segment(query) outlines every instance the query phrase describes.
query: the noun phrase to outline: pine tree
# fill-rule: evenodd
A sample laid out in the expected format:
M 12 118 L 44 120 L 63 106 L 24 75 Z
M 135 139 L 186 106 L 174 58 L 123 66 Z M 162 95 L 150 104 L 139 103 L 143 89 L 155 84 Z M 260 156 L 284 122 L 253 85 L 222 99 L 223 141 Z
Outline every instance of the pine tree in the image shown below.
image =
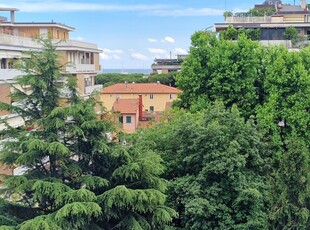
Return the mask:
M 71 105 L 64 107 L 59 107 L 59 85 L 55 84 L 63 71 L 58 63 L 56 48 L 50 40 L 41 40 L 43 47 L 42 51 L 30 51 L 32 59 L 24 59 L 20 67 L 26 74 L 17 79 L 19 86 L 30 86 L 31 92 L 27 94 L 16 88 L 12 95 L 15 101 L 20 102 L 18 106 L 6 105 L 2 103 L 2 107 L 27 118 L 27 125 L 36 128 L 30 132 L 22 126 L 19 130 L 8 128 L 3 135 L 10 139 L 2 145 L 1 158 L 3 163 L 24 166 L 26 170 L 23 175 L 6 177 L 3 191 L 6 199 L 5 203 L 10 210 L 9 215 L 3 216 L 11 221 L 3 221 L 4 225 L 17 226 L 18 229 L 113 229 L 163 229 L 172 219 L 177 214 L 165 205 L 165 193 L 166 182 L 159 177 L 163 170 L 161 159 L 157 154 L 140 146 L 123 146 L 115 140 L 108 139 L 108 134 L 113 132 L 113 125 L 108 121 L 98 119 L 98 112 L 94 109 L 98 103 L 94 97 L 84 101 L 77 100 L 76 94 L 72 93 Z M 28 210 L 26 215 L 21 215 L 13 210 L 17 205 Z M 70 79 L 68 88 L 75 89 Z

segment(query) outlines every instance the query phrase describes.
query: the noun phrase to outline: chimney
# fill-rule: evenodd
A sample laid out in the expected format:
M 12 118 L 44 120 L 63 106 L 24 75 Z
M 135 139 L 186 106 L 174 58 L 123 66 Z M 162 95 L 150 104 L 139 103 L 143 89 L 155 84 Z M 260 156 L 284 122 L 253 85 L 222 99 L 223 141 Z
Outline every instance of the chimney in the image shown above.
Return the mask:
M 139 121 L 142 121 L 142 106 L 143 108 L 142 99 L 142 95 L 139 95 Z
M 306 0 L 302 0 L 300 1 L 301 3 L 301 8 L 305 10 L 307 9 L 307 4 Z

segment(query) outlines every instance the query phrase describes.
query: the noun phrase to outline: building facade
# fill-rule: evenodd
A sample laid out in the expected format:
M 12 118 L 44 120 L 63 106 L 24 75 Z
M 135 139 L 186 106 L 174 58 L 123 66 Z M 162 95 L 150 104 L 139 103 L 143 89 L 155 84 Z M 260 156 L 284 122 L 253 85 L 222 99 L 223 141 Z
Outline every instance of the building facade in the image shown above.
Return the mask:
M 246 29 L 260 29 L 260 40 L 262 44 L 267 45 L 277 45 L 281 44 L 290 48 L 293 46 L 303 45 L 308 42 L 310 35 L 310 13 L 307 7 L 306 0 L 301 0 L 299 5 L 295 5 L 285 4 L 280 1 L 266 1 L 260 5 L 255 5 L 255 9 L 274 9 L 275 14 L 268 16 L 252 16 L 251 13 L 238 13 L 233 16 L 226 18 L 224 23 L 215 23 L 215 30 L 218 32 L 225 31 L 230 26 L 231 26 L 237 29 L 245 28 Z M 284 36 L 285 28 L 292 27 L 296 28 L 300 37 L 304 38 L 302 43 L 297 44 L 292 44 L 292 42 L 287 40 Z
M 0 12 L 5 11 L 10 12 L 10 18 L 0 17 L 0 102 L 11 103 L 10 95 L 11 91 L 10 85 L 14 83 L 15 77 L 23 75 L 21 71 L 14 69 L 14 64 L 21 58 L 27 58 L 23 51 L 35 50 L 39 50 L 43 48 L 32 39 L 36 37 L 50 37 L 59 51 L 59 62 L 64 66 L 63 73 L 70 74 L 77 79 L 77 87 L 79 92 L 82 97 L 87 97 L 92 94 L 95 90 L 102 91 L 102 85 L 95 85 L 95 77 L 100 70 L 99 59 L 99 53 L 101 52 L 95 44 L 88 43 L 79 41 L 71 40 L 69 33 L 75 29 L 63 24 L 52 22 L 15 22 L 15 14 L 18 10 L 14 8 L 0 8 Z M 18 127 L 25 124 L 24 120 L 18 115 L 9 113 L 8 111 L 0 111 L 0 120 L 4 120 L 13 127 Z M 6 166 L 0 166 L 0 173 L 12 174 L 14 170 Z M 65 89 L 61 91 L 61 97 L 64 98 L 68 97 L 68 93 Z M 6 129 L 4 125 L 0 123 L 0 130 Z M 65 77 L 60 82 L 66 83 Z M 23 88 L 26 91 L 31 89 Z
M 152 73 L 155 74 L 167 74 L 170 72 L 177 72 L 181 70 L 181 67 L 183 62 L 187 56 L 188 55 L 177 55 L 177 58 L 175 59 L 155 59 L 154 62 L 151 67 L 152 69 Z
M 142 96 L 143 106 L 143 111 L 152 112 L 160 111 L 161 112 L 166 109 L 166 104 L 175 100 L 182 91 L 176 88 L 161 84 L 162 83 L 156 82 L 158 83 L 121 83 L 113 85 L 106 87 L 104 87 L 101 96 L 101 100 L 108 111 L 111 111 L 114 103 L 118 99 L 138 99 L 140 94 Z
M 176 88 L 164 85 L 158 82 L 156 83 L 125 83 L 112 85 L 104 88 L 101 95 L 101 101 L 108 111 L 112 111 L 114 114 L 114 121 L 119 122 L 124 132 L 131 133 L 135 131 L 139 127 L 148 127 L 152 121 L 157 121 L 159 117 L 161 117 L 164 111 L 170 107 L 173 101 L 177 99 L 178 96 L 182 91 Z
M 10 102 L 8 98 L 10 93 L 9 84 L 14 83 L 14 78 L 23 74 L 21 71 L 14 69 L 14 64 L 21 58 L 28 58 L 23 52 L 31 50 L 40 50 L 42 46 L 32 39 L 38 37 L 47 37 L 51 38 L 57 48 L 60 57 L 59 62 L 64 66 L 63 73 L 71 75 L 76 78 L 78 91 L 82 97 L 87 97 L 92 94 L 95 90 L 102 91 L 102 85 L 95 85 L 95 77 L 101 68 L 99 64 L 99 53 L 101 52 L 95 44 L 72 40 L 71 41 L 69 33 L 75 29 L 66 25 L 54 22 L 15 22 L 15 14 L 18 10 L 14 8 L 0 8 L 0 11 L 6 11 L 10 12 L 10 20 L 4 17 L 0 17 L 0 100 L 6 102 Z M 16 119 L 13 114 L 9 114 L 5 111 L 0 111 L 0 120 L 4 116 L 11 121 L 12 125 L 15 126 L 21 124 L 15 123 Z M 68 91 L 62 88 L 60 97 L 64 98 L 68 97 Z M 64 77 L 61 82 L 67 82 Z

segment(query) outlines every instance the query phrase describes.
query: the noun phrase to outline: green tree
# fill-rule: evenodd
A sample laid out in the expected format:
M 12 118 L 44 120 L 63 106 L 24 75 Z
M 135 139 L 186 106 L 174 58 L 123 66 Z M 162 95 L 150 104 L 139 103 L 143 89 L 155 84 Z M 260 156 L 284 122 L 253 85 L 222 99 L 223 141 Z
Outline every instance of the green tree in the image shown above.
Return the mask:
M 31 52 L 33 58 L 22 60 L 21 66 L 26 68 L 25 74 L 17 79 L 20 86 L 31 85 L 31 94 L 23 94 L 22 90 L 14 92 L 16 102 L 22 99 L 21 106 L 1 105 L 5 108 L 27 117 L 29 126 L 36 127 L 30 132 L 23 127 L 18 130 L 9 127 L 3 132 L 3 136 L 10 139 L 2 145 L 1 158 L 3 163 L 24 166 L 26 170 L 23 175 L 6 177 L 3 190 L 7 207 L 10 211 L 5 216 L 0 213 L 0 217 L 4 218 L 1 224 L 15 226 L 19 229 L 113 229 L 163 229 L 176 215 L 175 211 L 165 205 L 165 193 L 166 181 L 159 176 L 163 171 L 161 159 L 157 154 L 140 146 L 124 146 L 120 143 L 108 138 L 114 131 L 111 122 L 104 120 L 98 120 L 98 112 L 94 109 L 98 103 L 94 98 L 83 101 L 76 101 L 65 107 L 58 107 L 58 92 L 60 86 L 55 84 L 61 72 L 57 60 L 56 49 L 50 40 L 42 40 L 43 46 L 42 51 Z M 16 209 L 18 205 L 24 210 L 29 210 L 28 215 L 17 215 L 11 207 Z M 53 101 L 45 102 L 48 106 L 40 102 L 45 95 Z M 44 58 L 49 61 L 37 63 L 38 59 Z M 32 70 L 31 65 L 38 69 Z
M 266 185 L 264 152 L 260 137 L 252 121 L 246 123 L 235 106 L 230 110 L 225 110 L 223 104 L 217 104 L 197 114 L 191 114 L 181 111 L 179 115 L 175 114 L 170 114 L 167 119 L 172 116 L 173 121 L 169 123 L 164 123 L 159 127 L 155 127 L 148 132 L 144 131 L 137 141 L 142 141 L 161 153 L 167 169 L 165 177 L 171 181 L 168 194 L 169 200 L 175 207 L 179 214 L 179 218 L 175 219 L 174 224 L 181 229 L 266 229 L 267 223 L 267 209 L 263 206 L 266 192 Z
M 189 108 L 201 97 L 206 101 L 213 102 L 217 100 L 221 100 L 229 107 L 236 103 L 242 114 L 247 117 L 251 115 L 259 99 L 258 93 L 259 89 L 259 74 L 258 70 L 260 66 L 260 58 L 258 55 L 261 49 L 257 42 L 254 42 L 248 39 L 243 35 L 239 36 L 238 42 L 234 42 L 222 39 L 217 39 L 215 34 L 198 31 L 192 37 L 192 44 L 190 50 L 190 54 L 183 64 L 181 72 L 177 75 L 176 82 L 177 86 L 184 91 L 180 98 L 182 107 Z
M 274 8 L 253 8 L 255 9 L 251 9 L 247 12 L 252 16 L 257 17 L 270 16 L 274 15 L 276 13 L 276 9 Z
M 267 133 L 273 137 L 274 142 L 281 148 L 283 147 L 285 137 L 289 137 L 292 133 L 296 133 L 297 137 L 304 141 L 308 147 L 310 143 L 308 128 L 310 123 L 308 113 L 310 106 L 310 100 L 309 96 L 310 88 L 310 79 L 309 70 L 305 64 L 306 60 L 303 59 L 310 55 L 307 50 L 302 51 L 302 55 L 296 52 L 290 52 L 286 49 L 282 47 L 274 47 L 269 49 L 269 61 L 265 62 L 266 68 L 265 76 L 263 86 L 265 94 L 264 102 L 259 106 L 257 106 L 257 117 L 259 122 L 265 129 Z M 282 132 L 282 138 L 280 133 L 280 132 Z
M 278 154 L 278 168 L 271 176 L 271 202 L 272 200 L 270 215 L 270 229 L 294 229 L 298 230 L 310 228 L 309 196 L 310 176 L 310 170 L 309 151 L 303 142 L 299 141 L 298 137 L 293 135 L 293 136 L 287 139 L 287 151 Z
M 296 28 L 292 26 L 288 26 L 290 27 L 285 28 L 285 31 L 283 35 L 284 37 L 285 38 L 289 40 L 291 40 L 293 45 L 297 43 L 298 41 L 299 35 L 298 37 L 298 32 Z

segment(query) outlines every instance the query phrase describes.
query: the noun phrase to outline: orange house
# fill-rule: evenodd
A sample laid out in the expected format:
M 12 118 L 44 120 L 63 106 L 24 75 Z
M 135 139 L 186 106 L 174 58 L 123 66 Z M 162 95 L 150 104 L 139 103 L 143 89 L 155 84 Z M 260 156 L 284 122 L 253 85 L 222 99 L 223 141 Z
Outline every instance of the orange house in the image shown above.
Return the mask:
M 143 111 L 154 112 L 161 112 L 165 110 L 168 102 L 170 103 L 177 99 L 178 96 L 182 91 L 176 88 L 162 84 L 159 82 L 155 83 L 122 83 L 116 84 L 106 87 L 104 87 L 100 97 L 101 97 L 101 100 L 108 111 L 111 111 L 114 103 L 116 99 L 137 99 L 142 95 L 143 107 Z
M 132 133 L 135 132 L 138 127 L 139 123 L 139 109 L 142 105 L 139 103 L 139 99 L 116 99 L 113 105 L 112 110 L 115 112 L 119 113 L 119 116 L 116 117 L 115 121 L 120 123 L 124 132 L 128 133 Z
M 156 83 L 125 83 L 112 85 L 104 88 L 100 96 L 101 100 L 108 111 L 119 112 L 119 116 L 115 118 L 115 121 L 120 122 L 124 132 L 129 133 L 135 132 L 138 127 L 144 127 L 149 125 L 149 121 L 156 120 L 161 116 L 166 109 L 170 107 L 173 101 L 177 99 L 178 96 L 182 91 L 170 86 L 164 85 L 158 82 Z

